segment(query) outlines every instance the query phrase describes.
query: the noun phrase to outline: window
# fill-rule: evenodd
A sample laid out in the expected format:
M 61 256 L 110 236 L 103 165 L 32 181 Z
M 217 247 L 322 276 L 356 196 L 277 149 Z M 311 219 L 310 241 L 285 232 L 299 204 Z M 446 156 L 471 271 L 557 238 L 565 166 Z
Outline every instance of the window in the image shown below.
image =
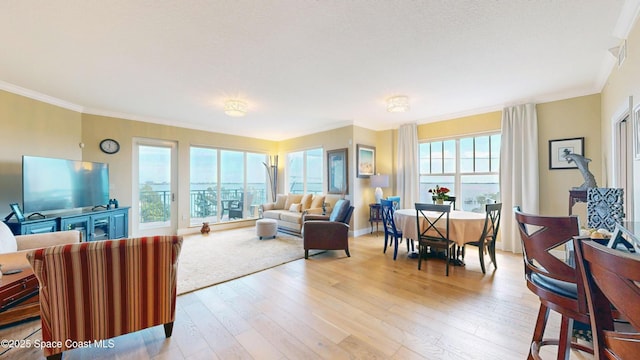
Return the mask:
M 323 193 L 324 188 L 323 179 L 323 148 L 294 152 L 287 154 L 287 187 L 289 193 L 295 193 L 299 194 L 306 193 L 318 194 Z
M 451 189 L 450 195 L 456 196 L 457 208 L 468 211 L 482 212 L 484 204 L 488 201 L 499 201 L 499 167 L 501 134 L 496 134 L 484 135 L 421 143 L 419 147 L 420 189 L 420 202 L 432 203 L 431 194 L 427 191 L 438 185 Z
M 205 221 L 212 222 L 246 218 L 252 218 L 257 216 L 257 204 L 265 203 L 267 189 L 265 168 L 263 164 L 266 160 L 266 155 L 255 153 L 199 147 L 191 147 L 190 154 L 190 206 L 191 224 L 196 225 Z

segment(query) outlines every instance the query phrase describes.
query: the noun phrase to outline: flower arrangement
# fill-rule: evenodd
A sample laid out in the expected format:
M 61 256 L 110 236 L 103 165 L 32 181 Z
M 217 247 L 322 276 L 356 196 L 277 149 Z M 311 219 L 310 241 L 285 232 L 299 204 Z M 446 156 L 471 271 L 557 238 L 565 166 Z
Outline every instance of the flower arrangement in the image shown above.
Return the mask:
M 433 194 L 432 195 L 437 199 L 444 200 L 448 200 L 449 196 L 446 194 L 450 192 L 450 189 L 449 189 L 445 187 L 441 187 L 438 185 L 433 189 L 429 189 L 428 192 Z

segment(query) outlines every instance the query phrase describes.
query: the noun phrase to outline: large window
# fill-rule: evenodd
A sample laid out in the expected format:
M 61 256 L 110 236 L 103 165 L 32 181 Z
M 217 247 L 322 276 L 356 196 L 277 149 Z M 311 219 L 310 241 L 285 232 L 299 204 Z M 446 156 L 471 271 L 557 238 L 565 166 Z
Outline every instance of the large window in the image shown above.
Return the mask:
M 323 193 L 324 186 L 323 181 L 323 148 L 294 152 L 287 154 L 287 188 L 289 193 L 298 193 L 296 194 L 309 193 L 318 194 Z
M 432 203 L 432 195 L 427 191 L 438 185 L 452 189 L 449 195 L 456 196 L 457 208 L 469 211 L 482 212 L 485 204 L 491 199 L 491 202 L 499 200 L 499 167 L 501 134 L 491 134 L 421 143 L 419 147 L 420 177 L 420 202 Z
M 263 164 L 266 160 L 266 155 L 255 153 L 199 147 L 191 147 L 190 158 L 190 204 L 191 224 L 196 225 L 204 221 L 215 222 L 257 217 L 257 205 L 265 202 L 267 189 L 265 168 Z

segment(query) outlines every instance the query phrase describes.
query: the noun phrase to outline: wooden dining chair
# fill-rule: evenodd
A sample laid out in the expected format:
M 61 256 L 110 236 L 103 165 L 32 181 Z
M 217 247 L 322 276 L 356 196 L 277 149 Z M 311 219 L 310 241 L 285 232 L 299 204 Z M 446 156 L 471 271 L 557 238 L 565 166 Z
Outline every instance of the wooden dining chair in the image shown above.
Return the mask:
M 383 253 L 386 253 L 387 248 L 393 240 L 394 252 L 393 259 L 396 261 L 399 243 L 402 241 L 403 235 L 402 231 L 397 228 L 394 219 L 395 205 L 394 201 L 381 199 L 381 209 L 385 236 Z M 408 252 L 412 251 L 414 247 L 413 240 L 407 239 L 407 248 Z
M 455 243 L 449 239 L 449 216 L 451 209 L 451 205 L 443 205 L 415 203 L 419 252 L 418 265 L 420 271 L 422 259 L 427 256 L 427 250 L 444 250 L 446 265 L 445 275 L 448 276 L 451 259 L 454 254 L 453 250 Z M 430 215 L 425 212 L 432 212 Z M 425 224 L 422 228 L 420 224 Z
M 502 203 L 498 203 L 494 204 L 485 204 L 485 211 L 486 215 L 482 234 L 477 241 L 469 242 L 464 245 L 462 249 L 462 256 L 464 261 L 466 244 L 478 247 L 479 251 L 479 257 L 482 273 L 486 273 L 484 257 L 485 259 L 485 253 L 489 254 L 490 259 L 494 266 L 494 269 L 497 269 L 497 265 L 495 253 L 495 246 L 500 224 Z
M 594 241 L 575 238 L 574 243 L 577 262 L 585 288 L 587 301 L 593 332 L 593 345 L 596 359 L 637 359 L 640 352 L 640 290 L 640 257 L 636 254 L 609 248 Z M 623 324 L 615 322 L 613 312 L 609 309 L 614 309 L 629 323 Z
M 593 349 L 573 340 L 574 320 L 579 322 L 582 328 L 588 327 L 590 320 L 587 307 L 583 283 L 577 269 L 554 254 L 572 240 L 579 232 L 577 216 L 552 217 L 527 214 L 520 211 L 519 207 L 515 207 L 514 211 L 522 242 L 527 287 L 539 297 L 540 305 L 530 349 L 528 359 L 539 359 L 540 347 L 548 345 L 558 345 L 558 359 L 569 359 L 571 348 L 593 354 Z M 561 327 L 558 339 L 543 339 L 550 311 L 553 310 L 561 315 Z

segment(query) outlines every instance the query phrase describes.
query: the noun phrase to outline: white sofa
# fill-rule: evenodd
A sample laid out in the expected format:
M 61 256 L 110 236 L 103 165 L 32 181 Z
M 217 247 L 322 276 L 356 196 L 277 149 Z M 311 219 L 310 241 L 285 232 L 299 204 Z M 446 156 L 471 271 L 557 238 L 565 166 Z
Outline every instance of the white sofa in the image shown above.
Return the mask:
M 24 235 L 14 236 L 10 229 L 4 222 L 0 222 L 0 264 L 3 271 L 30 268 L 26 255 L 29 250 L 64 244 L 69 244 L 81 242 L 81 233 L 76 230 L 61 231 L 48 233 Z
M 309 214 L 313 214 L 322 215 L 323 211 L 327 214 L 331 213 L 333 205 L 342 197 L 341 195 L 307 194 L 278 194 L 275 202 L 266 203 L 261 205 L 262 218 L 273 219 L 278 222 L 278 230 L 299 236 L 301 235 L 302 223 L 304 215 Z

